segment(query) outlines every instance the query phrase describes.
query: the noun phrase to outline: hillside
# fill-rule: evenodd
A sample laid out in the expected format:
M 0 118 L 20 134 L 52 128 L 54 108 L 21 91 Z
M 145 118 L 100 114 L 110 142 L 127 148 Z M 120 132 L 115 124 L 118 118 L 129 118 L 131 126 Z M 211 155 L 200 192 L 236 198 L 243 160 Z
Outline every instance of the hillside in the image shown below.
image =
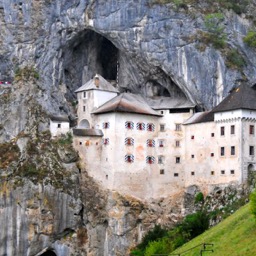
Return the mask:
M 178 255 L 178 254 L 196 246 L 202 243 L 212 243 L 215 245 L 213 247 L 214 253 L 208 252 L 204 252 L 203 255 L 219 255 L 223 256 L 227 255 L 238 256 L 249 256 L 256 255 L 256 223 L 252 215 L 249 210 L 249 204 L 244 206 L 231 216 L 226 219 L 218 225 L 205 232 L 201 235 L 192 240 L 181 247 L 172 253 L 172 255 Z M 198 247 L 193 250 L 186 253 L 182 253 L 181 255 L 192 256 L 198 256 L 202 247 Z M 211 249 L 210 245 L 208 248 Z

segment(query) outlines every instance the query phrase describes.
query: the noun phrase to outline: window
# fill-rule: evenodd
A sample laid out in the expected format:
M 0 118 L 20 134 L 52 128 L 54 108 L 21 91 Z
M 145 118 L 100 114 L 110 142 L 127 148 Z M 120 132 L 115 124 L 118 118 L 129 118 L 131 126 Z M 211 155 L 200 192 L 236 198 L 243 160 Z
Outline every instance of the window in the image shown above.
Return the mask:
M 109 138 L 103 138 L 103 145 L 109 145 Z
M 176 163 L 180 163 L 181 161 L 180 162 L 180 157 L 176 157 Z
M 214 175 L 215 174 L 214 171 L 211 171 L 211 175 Z
M 180 141 L 178 139 L 176 142 L 175 140 L 175 145 L 176 147 L 180 147 Z
M 146 163 L 151 164 L 153 164 L 155 162 L 155 158 L 152 156 L 147 156 L 146 159 Z
M 175 124 L 175 130 L 177 131 L 181 131 L 181 124 Z
M 224 175 L 225 174 L 225 170 L 221 170 L 221 174 Z
M 254 146 L 249 146 L 249 154 L 250 156 L 254 156 Z
M 225 155 L 225 147 L 221 147 L 220 155 L 223 156 Z
M 83 106 L 83 112 L 86 112 L 86 106 Z
M 164 157 L 162 156 L 158 156 L 158 164 L 163 164 L 164 162 Z
M 178 173 L 174 173 L 174 177 L 178 177 L 180 175 Z
M 133 129 L 134 127 L 134 123 L 129 121 L 125 122 L 125 128 L 129 129 Z
M 250 135 L 254 135 L 254 125 L 250 125 L 249 128 L 249 133 Z
M 191 137 L 192 141 L 194 139 L 194 135 L 192 135 Z
M 214 153 L 211 153 L 211 157 L 214 157 Z
M 132 146 L 130 145 L 134 145 L 134 139 L 132 138 L 125 138 L 125 145 Z
M 125 162 L 131 163 L 134 162 L 134 156 L 132 155 L 125 155 Z
M 147 131 L 152 131 L 152 133 L 155 129 L 155 125 L 151 123 L 147 124 Z
M 79 145 L 82 145 L 82 142 L 80 140 Z
M 160 132 L 164 132 L 165 130 L 165 124 L 160 124 Z
M 108 129 L 110 127 L 110 123 L 108 122 L 104 122 L 102 126 L 104 130 L 105 129 Z
M 215 134 L 213 133 L 211 133 L 211 137 L 214 137 Z
M 225 135 L 225 127 L 223 126 L 221 127 L 220 128 L 220 135 L 223 136 Z
M 163 115 L 164 113 L 164 111 L 159 112 Z
M 230 130 L 230 134 L 233 135 L 235 134 L 235 125 L 231 125 Z
M 87 98 L 85 97 L 87 96 L 85 90 L 83 93 L 83 98 Z
M 194 176 L 195 174 L 194 170 L 192 173 L 191 171 L 191 175 Z
M 59 128 L 61 128 L 61 124 L 59 122 L 57 126 Z
M 159 147 L 164 147 L 164 140 L 159 140 Z
M 163 175 L 164 173 L 164 169 L 160 169 L 160 174 Z
M 155 141 L 151 139 L 148 139 L 147 142 L 147 147 L 155 147 Z
M 231 155 L 235 155 L 235 146 L 231 146 Z
M 230 174 L 235 174 L 235 171 L 234 170 L 230 170 Z
M 137 126 L 137 130 L 145 130 L 145 124 L 143 123 L 137 123 L 136 128 Z
M 191 158 L 194 158 L 194 155 L 192 153 Z
M 108 175 L 106 175 L 106 179 L 108 179 Z

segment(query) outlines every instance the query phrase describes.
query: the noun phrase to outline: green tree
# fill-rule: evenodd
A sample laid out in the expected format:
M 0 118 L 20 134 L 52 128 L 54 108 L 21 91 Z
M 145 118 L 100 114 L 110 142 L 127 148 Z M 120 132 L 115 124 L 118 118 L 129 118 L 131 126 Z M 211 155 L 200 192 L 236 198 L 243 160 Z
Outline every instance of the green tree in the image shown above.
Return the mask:
M 250 195 L 250 208 L 252 215 L 253 213 L 254 218 L 256 218 L 256 190 L 254 190 Z

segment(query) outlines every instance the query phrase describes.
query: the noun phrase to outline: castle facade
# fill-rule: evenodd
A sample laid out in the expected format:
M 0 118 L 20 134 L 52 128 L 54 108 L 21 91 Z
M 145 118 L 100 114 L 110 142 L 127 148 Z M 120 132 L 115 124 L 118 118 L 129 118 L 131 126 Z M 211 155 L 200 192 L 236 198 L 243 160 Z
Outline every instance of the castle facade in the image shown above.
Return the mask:
M 105 188 L 144 199 L 156 198 L 179 194 L 191 185 L 198 185 L 202 190 L 207 192 L 214 185 L 226 185 L 231 183 L 240 184 L 246 182 L 248 177 L 248 172 L 256 169 L 255 149 L 256 145 L 255 129 L 256 117 L 256 90 L 247 86 L 242 86 L 236 89 L 216 107 L 212 111 L 195 113 L 195 105 L 186 99 L 174 99 L 167 97 L 144 98 L 140 95 L 129 93 L 121 93 L 101 76 L 98 75 L 76 90 L 78 101 L 78 126 L 73 130 L 74 138 L 74 146 L 79 152 L 82 164 L 82 171 L 87 171 L 89 175 Z

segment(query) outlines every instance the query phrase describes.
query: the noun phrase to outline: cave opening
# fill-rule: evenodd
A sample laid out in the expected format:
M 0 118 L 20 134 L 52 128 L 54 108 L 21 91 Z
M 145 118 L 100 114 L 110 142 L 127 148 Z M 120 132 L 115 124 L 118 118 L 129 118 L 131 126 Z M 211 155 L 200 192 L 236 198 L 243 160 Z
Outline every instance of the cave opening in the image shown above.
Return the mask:
M 48 250 L 42 254 L 40 255 L 43 256 L 57 256 L 57 254 L 50 250 Z

